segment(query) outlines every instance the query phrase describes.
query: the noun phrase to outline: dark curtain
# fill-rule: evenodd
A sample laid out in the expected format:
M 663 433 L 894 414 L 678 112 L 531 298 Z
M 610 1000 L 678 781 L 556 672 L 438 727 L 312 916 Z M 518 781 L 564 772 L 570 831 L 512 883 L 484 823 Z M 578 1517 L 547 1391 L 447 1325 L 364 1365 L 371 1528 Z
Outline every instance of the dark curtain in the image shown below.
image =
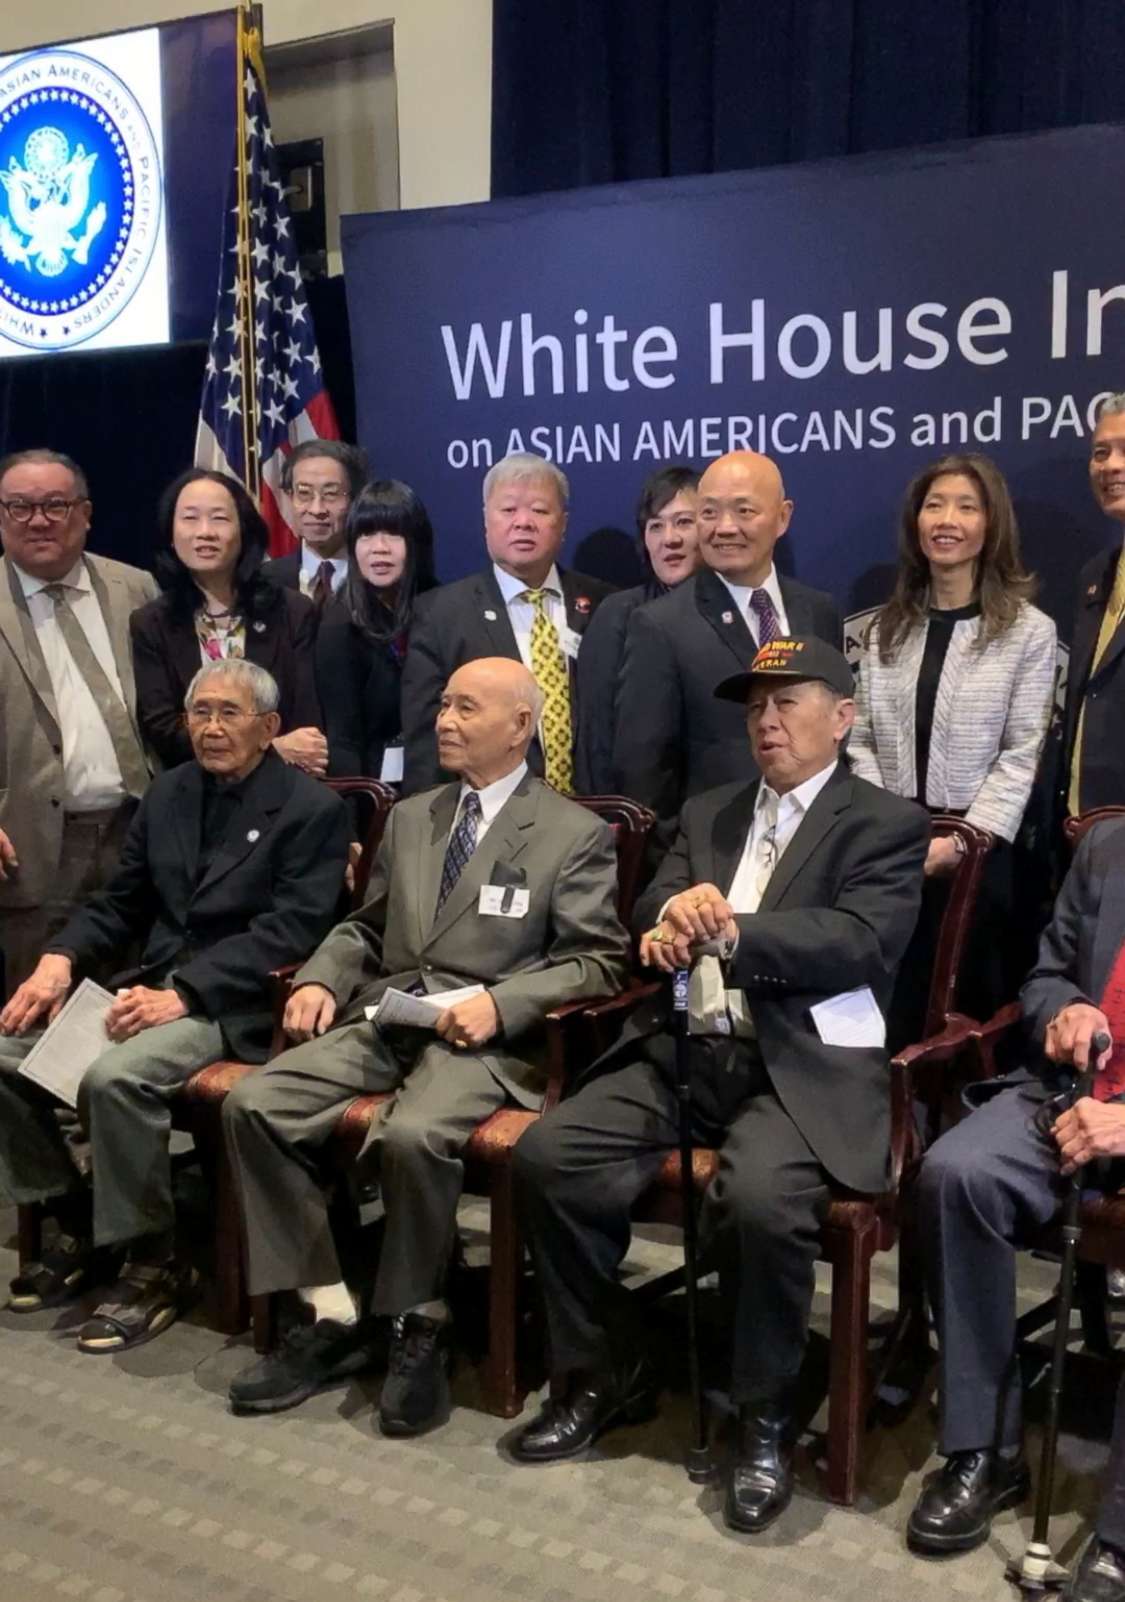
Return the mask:
M 999 134 L 1031 131 L 1125 118 L 1125 4 L 1120 0 L 556 0 L 536 5 L 524 0 L 494 0 L 492 192 L 496 198 L 596 183 L 697 174 Z
M 63 451 L 79 462 L 89 477 L 94 510 L 89 546 L 93 551 L 144 567 L 149 567 L 156 506 L 164 486 L 192 461 L 206 351 L 204 343 L 0 360 L 0 453 L 41 446 Z M 343 438 L 355 439 L 355 399 L 343 278 L 316 280 L 306 286 L 327 386 L 335 404 Z

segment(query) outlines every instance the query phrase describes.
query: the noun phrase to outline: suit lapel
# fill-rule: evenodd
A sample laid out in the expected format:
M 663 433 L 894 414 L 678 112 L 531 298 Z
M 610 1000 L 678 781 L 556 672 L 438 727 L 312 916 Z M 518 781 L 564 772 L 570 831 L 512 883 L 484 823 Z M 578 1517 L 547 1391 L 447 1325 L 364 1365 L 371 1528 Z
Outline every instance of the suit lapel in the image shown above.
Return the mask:
M 84 564 L 105 622 L 120 683 L 122 687 L 126 707 L 132 721 L 136 700 L 129 623 L 129 618 L 133 607 L 121 581 L 103 572 L 96 560 L 87 555 Z
M 487 883 L 492 866 L 498 861 L 517 862 L 528 843 L 538 804 L 535 782 L 529 772 L 492 823 L 484 840 L 474 852 L 429 930 L 427 943 L 431 943 L 449 930 L 459 917 L 477 903 L 480 888 Z M 437 889 L 432 904 L 436 904 Z
M 695 585 L 694 596 L 697 609 L 729 652 L 736 666 L 744 670 L 753 659 L 756 649 L 748 624 L 737 610 L 729 591 L 719 578 L 707 568 L 701 568 L 692 580 L 686 581 Z
M 473 609 L 477 626 L 489 641 L 490 653 L 519 661 L 521 657 L 509 616 L 508 609 L 491 565 L 487 570 L 476 576 Z
M 202 809 L 203 771 L 193 760 L 178 769 L 180 781 L 172 799 L 171 817 L 186 875 L 187 896 L 190 900 L 195 885 L 198 866 Z
M 273 817 L 283 806 L 287 787 L 284 765 L 272 752 L 266 756 L 261 767 L 242 791 L 228 826 L 204 876 L 196 888 L 197 897 L 238 866 L 260 843 L 272 827 Z M 201 794 L 196 813 L 196 862 L 198 858 L 198 840 L 201 800 Z M 200 784 L 202 791 L 202 771 L 196 767 Z
M 593 599 L 586 592 L 587 587 L 581 577 L 559 567 L 558 570 L 564 601 L 567 623 L 573 632 L 579 635 L 583 634 L 592 616 L 594 605 Z
M 804 587 L 778 573 L 778 581 L 787 621 L 790 636 L 810 636 L 815 634 L 815 622 L 811 600 Z
M 1083 692 L 1090 676 L 1094 653 L 1103 615 L 1113 587 L 1120 553 L 1119 549 L 1107 552 L 1100 574 L 1087 588 L 1081 599 L 1077 619 L 1069 672 L 1069 684 Z M 1119 625 L 1102 661 L 1099 671 L 1118 653 L 1125 641 L 1125 628 Z
M 0 632 L 9 644 L 32 688 L 43 704 L 58 729 L 59 717 L 53 689 L 19 578 L 11 563 L 4 559 L 8 582 L 0 585 Z
M 442 787 L 434 797 L 429 810 L 429 822 L 420 829 L 418 847 L 419 851 L 416 875 L 418 894 L 416 909 L 418 928 L 416 949 L 421 950 L 429 936 L 433 924 L 447 844 L 460 794 L 460 781 Z
M 1090 680 L 1096 680 L 1115 663 L 1125 650 L 1125 616 L 1118 623 L 1099 663 L 1089 673 Z M 1105 575 L 1100 597 L 1102 603 L 1097 615 L 1093 632 L 1093 642 L 1091 648 L 1091 661 L 1105 606 L 1108 604 L 1114 585 L 1120 553 L 1118 551 L 1116 560 L 1111 561 Z
M 725 894 L 729 894 L 753 823 L 755 805 L 760 781 L 754 781 L 736 795 L 716 816 L 710 843 L 712 852 L 711 881 Z
M 812 854 L 835 826 L 842 811 L 851 804 L 853 783 L 846 767 L 840 766 L 835 774 L 825 785 L 800 823 L 773 872 L 761 901 L 759 912 L 773 911 Z

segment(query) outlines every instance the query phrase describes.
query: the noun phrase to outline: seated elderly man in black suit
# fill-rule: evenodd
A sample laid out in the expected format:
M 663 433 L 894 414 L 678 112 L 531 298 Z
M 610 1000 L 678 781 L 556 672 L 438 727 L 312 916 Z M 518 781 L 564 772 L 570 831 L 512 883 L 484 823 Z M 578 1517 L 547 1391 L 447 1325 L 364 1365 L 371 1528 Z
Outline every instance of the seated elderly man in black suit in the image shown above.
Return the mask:
M 78 1349 L 92 1354 L 123 1350 L 157 1334 L 174 1320 L 192 1291 L 191 1273 L 175 1259 L 169 1150 L 170 1097 L 196 1070 L 224 1056 L 264 1062 L 271 1035 L 270 971 L 306 957 L 331 926 L 344 881 L 350 829 L 341 799 L 269 749 L 278 727 L 276 684 L 264 668 L 236 659 L 203 667 L 191 683 L 185 705 L 195 758 L 155 779 L 130 826 L 115 876 L 70 918 L 0 1014 L 0 1195 L 15 1203 L 42 1203 L 59 1220 L 60 1238 L 38 1263 L 27 1264 L 11 1285 L 10 1310 L 28 1312 L 67 1301 L 99 1282 L 128 1248 L 118 1281 L 79 1334 Z M 18 1071 L 40 1031 L 59 1011 L 76 975 L 107 969 L 139 942 L 144 947 L 140 967 L 111 981 L 118 989 L 104 1024 L 111 1043 L 81 1078 L 77 1105 L 90 1139 L 92 1186 L 79 1171 L 59 1131 L 53 1097 Z
M 1125 1085 L 1125 824 L 1106 820 L 1088 831 L 1075 856 L 1020 997 L 1030 1047 L 1025 1068 L 969 1092 L 978 1109 L 939 1138 L 923 1162 L 918 1188 L 919 1236 L 926 1250 L 928 1283 L 941 1344 L 941 1468 L 928 1475 L 908 1523 L 908 1542 L 912 1549 L 932 1557 L 970 1550 L 987 1540 L 995 1512 L 1023 1501 L 1031 1486 L 1022 1446 L 1020 1366 L 1016 1358 L 1016 1250 L 1033 1245 L 1062 1206 L 1066 1176 L 1089 1164 L 1084 1184 L 1118 1190 L 1125 1156 Z M 1092 1537 L 1065 1586 L 1065 1602 L 1125 1602 L 1125 1386 L 1118 1391 L 1108 1471 Z M 1093 1091 L 1064 1112 L 1053 1097 L 1092 1065 L 1097 1068 Z M 1109 1034 L 1112 1048 L 1095 1058 L 1095 1035 Z
M 794 1382 L 806 1343 L 820 1228 L 832 1184 L 875 1193 L 886 1185 L 890 1128 L 889 1081 L 880 1015 L 917 917 L 930 824 L 924 810 L 852 776 L 839 750 L 854 717 L 851 670 L 838 650 L 817 639 L 776 640 L 756 653 L 750 670 L 720 683 L 715 694 L 742 702 L 761 781 L 732 784 L 697 797 L 684 807 L 677 842 L 637 909 L 641 961 L 666 972 L 693 964 L 689 1001 L 695 1140 L 719 1148 L 719 1173 L 705 1201 L 704 1233 L 735 1287 L 732 1310 L 732 1394 L 740 1415 L 724 1513 L 731 1527 L 757 1533 L 781 1514 L 793 1491 L 788 1443 Z M 663 997 L 639 1005 L 617 1045 L 591 1067 L 570 1096 L 529 1130 L 514 1150 L 515 1173 L 548 1318 L 555 1393 L 512 1447 L 517 1459 L 534 1462 L 575 1455 L 611 1425 L 651 1407 L 656 1387 L 616 1275 L 629 1243 L 629 1212 L 679 1138 L 669 1008 Z M 841 1044 L 841 998 L 866 988 L 869 1020 L 860 1043 Z
M 617 708 L 613 761 L 616 789 L 653 808 L 671 836 L 682 803 L 703 791 L 737 779 L 752 780 L 758 773 L 738 708 L 713 696 L 714 685 L 737 670 L 745 671 L 758 648 L 781 636 L 815 636 L 839 648 L 844 630 L 838 608 L 830 596 L 778 573 L 773 561 L 777 542 L 787 533 L 793 509 L 776 463 L 760 453 L 739 450 L 712 461 L 699 479 L 696 517 L 703 567 L 667 595 L 634 611 L 629 621 Z

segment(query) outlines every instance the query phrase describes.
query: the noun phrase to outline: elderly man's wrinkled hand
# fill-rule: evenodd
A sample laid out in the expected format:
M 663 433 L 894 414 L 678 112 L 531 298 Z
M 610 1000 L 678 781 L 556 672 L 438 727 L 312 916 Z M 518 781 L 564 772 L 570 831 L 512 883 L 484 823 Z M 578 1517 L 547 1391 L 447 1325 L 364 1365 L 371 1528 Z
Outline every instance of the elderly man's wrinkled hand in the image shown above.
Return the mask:
M 39 1022 L 50 1023 L 61 1009 L 71 984 L 72 964 L 68 957 L 57 954 L 47 954 L 40 958 L 35 970 L 17 989 L 0 1013 L 0 1036 L 22 1035 Z

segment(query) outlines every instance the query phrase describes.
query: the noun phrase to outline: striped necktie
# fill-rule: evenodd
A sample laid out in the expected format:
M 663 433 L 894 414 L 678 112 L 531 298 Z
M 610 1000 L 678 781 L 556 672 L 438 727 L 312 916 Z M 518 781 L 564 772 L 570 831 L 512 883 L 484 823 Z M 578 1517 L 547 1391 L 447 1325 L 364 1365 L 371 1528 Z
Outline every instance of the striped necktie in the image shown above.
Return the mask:
M 475 790 L 469 790 L 465 796 L 460 815 L 450 835 L 444 859 L 435 916 L 439 914 L 476 848 L 478 827 L 481 815 L 479 795 Z
M 541 731 L 545 760 L 545 776 L 549 784 L 566 795 L 573 791 L 572 727 L 569 676 L 557 629 L 547 614 L 545 602 L 546 592 L 541 589 L 527 589 L 522 597 L 533 605 L 534 613 L 530 641 L 533 674 L 544 697 Z
M 757 624 L 757 640 L 759 648 L 768 644 L 781 634 L 780 623 L 771 598 L 767 590 L 761 588 L 752 591 L 749 604 Z
M 99 662 L 73 609 L 64 583 L 53 583 L 45 586 L 45 592 L 53 601 L 55 621 L 68 651 L 91 694 L 111 740 L 125 790 L 133 797 L 142 797 L 148 785 L 149 774 L 143 751 L 124 702 Z

